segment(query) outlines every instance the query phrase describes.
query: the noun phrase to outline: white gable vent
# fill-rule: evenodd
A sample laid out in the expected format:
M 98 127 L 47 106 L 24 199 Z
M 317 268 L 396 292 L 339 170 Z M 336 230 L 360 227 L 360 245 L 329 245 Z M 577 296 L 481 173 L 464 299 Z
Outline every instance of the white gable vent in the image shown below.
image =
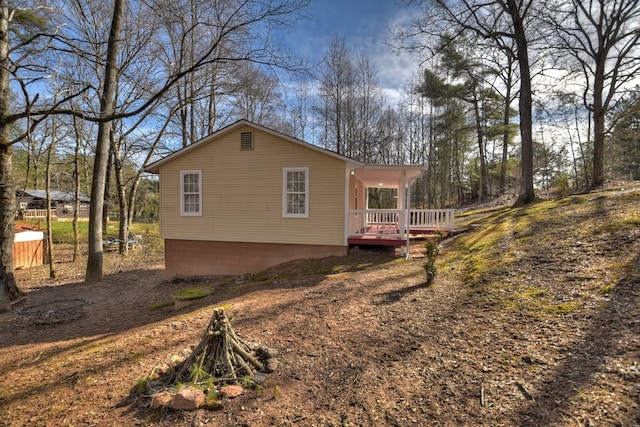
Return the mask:
M 241 135 L 241 139 L 240 144 L 241 150 L 253 150 L 254 146 L 253 145 L 253 136 L 252 132 L 242 132 Z

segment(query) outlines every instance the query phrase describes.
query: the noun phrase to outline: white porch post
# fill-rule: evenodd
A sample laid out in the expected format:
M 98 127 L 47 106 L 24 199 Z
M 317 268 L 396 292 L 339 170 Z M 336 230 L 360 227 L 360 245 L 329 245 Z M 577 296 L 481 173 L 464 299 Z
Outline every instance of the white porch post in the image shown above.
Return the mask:
M 370 216 L 368 211 L 369 209 L 369 187 L 365 185 L 363 185 L 363 190 L 364 205 L 365 213 L 363 213 L 364 218 L 360 221 L 359 225 L 365 227 L 365 229 L 369 226 Z
M 407 234 L 406 247 L 406 258 L 409 259 L 410 257 L 410 246 L 411 218 L 410 220 L 411 208 L 410 202 L 411 200 L 410 185 L 408 185 L 406 191 L 407 194 L 406 199 L 406 205 L 405 209 L 406 215 L 406 225 L 407 229 L 406 230 Z
M 400 185 L 398 189 L 398 200 L 397 204 L 396 209 L 400 210 L 400 235 L 404 235 L 407 240 L 405 251 L 405 257 L 408 257 L 409 253 L 409 235 L 407 227 L 407 221 L 408 217 L 407 212 L 406 196 L 405 191 L 406 193 L 407 182 L 406 171 L 403 171 L 401 175 Z

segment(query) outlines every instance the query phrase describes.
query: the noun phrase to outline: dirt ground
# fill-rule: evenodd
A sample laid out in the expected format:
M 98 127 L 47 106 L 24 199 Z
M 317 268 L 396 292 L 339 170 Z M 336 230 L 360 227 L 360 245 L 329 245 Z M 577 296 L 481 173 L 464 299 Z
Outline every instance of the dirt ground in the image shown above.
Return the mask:
M 14 312 L 0 316 L 0 426 L 204 426 L 482 426 L 640 426 L 640 190 L 637 186 L 542 203 L 518 210 L 496 210 L 459 219 L 468 231 L 442 242 L 435 282 L 426 286 L 422 242 L 415 241 L 409 261 L 390 251 L 356 249 L 345 257 L 293 262 L 252 277 L 166 279 L 160 259 L 132 254 L 124 260 L 109 254 L 109 275 L 100 282 L 89 286 L 81 282 L 82 263 L 59 262 L 59 280 L 43 279 L 37 268 L 17 272 L 25 296 L 14 305 Z M 149 398 L 136 394 L 136 380 L 181 351 L 198 343 L 214 307 L 224 306 L 238 335 L 279 350 L 280 368 L 270 375 L 261 393 L 249 389 L 240 397 L 222 401 L 222 410 L 183 412 L 149 409 Z M 87 301 L 80 318 L 45 325 L 18 311 L 46 302 L 75 299 Z M 176 289 L 204 285 L 216 286 L 216 292 L 179 311 L 163 304 Z

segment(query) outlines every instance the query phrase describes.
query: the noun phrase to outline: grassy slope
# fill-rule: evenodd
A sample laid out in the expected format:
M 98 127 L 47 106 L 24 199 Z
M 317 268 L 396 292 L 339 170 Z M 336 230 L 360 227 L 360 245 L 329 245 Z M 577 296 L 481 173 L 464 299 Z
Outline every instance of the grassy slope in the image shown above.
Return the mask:
M 474 230 L 457 238 L 440 262 L 443 275 L 467 288 L 467 304 L 482 308 L 489 318 L 503 318 L 496 323 L 501 335 L 499 345 L 511 344 L 502 365 L 511 364 L 517 368 L 513 380 L 524 396 L 533 403 L 511 420 L 521 424 L 583 424 L 636 425 L 640 423 L 640 270 L 640 188 L 619 188 L 597 193 L 539 202 L 523 208 L 472 212 L 459 219 L 461 224 Z
M 623 278 L 637 278 L 638 266 L 637 240 L 640 234 L 640 191 L 613 190 L 605 193 L 576 196 L 554 201 L 541 201 L 526 207 L 514 209 L 504 209 L 484 214 L 469 213 L 461 222 L 476 229 L 455 242 L 455 255 L 445 260 L 464 272 L 460 278 L 465 285 L 477 290 L 479 296 L 501 296 L 493 299 L 507 309 L 531 309 L 527 314 L 544 313 L 570 314 L 571 308 L 586 303 L 585 298 L 601 299 L 602 295 L 610 294 Z

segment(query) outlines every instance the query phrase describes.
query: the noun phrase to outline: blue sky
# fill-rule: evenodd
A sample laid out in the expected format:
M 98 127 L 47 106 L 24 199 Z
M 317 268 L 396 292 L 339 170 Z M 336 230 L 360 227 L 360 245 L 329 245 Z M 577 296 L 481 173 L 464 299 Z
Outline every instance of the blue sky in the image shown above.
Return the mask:
M 383 42 L 389 35 L 388 27 L 390 26 L 393 17 L 399 10 L 394 0 L 311 0 L 310 6 L 305 13 L 309 19 L 299 21 L 299 25 L 292 29 L 290 41 L 300 41 L 295 43 L 302 51 L 315 52 L 323 45 L 328 45 L 334 34 L 342 35 L 351 44 L 360 46 Z
M 311 4 L 304 14 L 309 17 L 299 21 L 297 26 L 289 29 L 284 40 L 294 52 L 314 62 L 319 62 L 328 49 L 335 34 L 344 39 L 348 47 L 356 54 L 363 53 L 367 55 L 377 70 L 381 86 L 388 98 L 396 98 L 405 86 L 409 78 L 418 73 L 418 59 L 405 53 L 399 55 L 386 45 L 391 36 L 390 30 L 406 13 L 396 0 L 311 0 Z

